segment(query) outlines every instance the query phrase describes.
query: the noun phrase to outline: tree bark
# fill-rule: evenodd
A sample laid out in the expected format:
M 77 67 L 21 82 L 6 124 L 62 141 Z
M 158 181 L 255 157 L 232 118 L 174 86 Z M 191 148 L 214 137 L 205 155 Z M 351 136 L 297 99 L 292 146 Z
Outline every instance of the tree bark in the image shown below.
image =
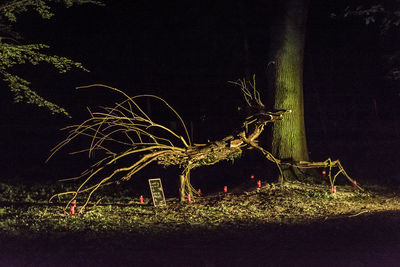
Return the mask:
M 285 160 L 292 161 L 309 161 L 304 118 L 303 85 L 303 63 L 306 25 L 308 5 L 308 0 L 286 0 L 277 2 L 281 15 L 277 16 L 274 27 L 275 32 L 272 38 L 273 60 L 275 63 L 274 84 L 274 109 L 281 109 L 292 110 L 292 112 L 283 120 L 273 124 L 272 137 L 272 152 L 275 157 Z M 298 178 L 298 173 L 292 168 L 287 168 L 283 170 L 284 179 L 291 179 Z

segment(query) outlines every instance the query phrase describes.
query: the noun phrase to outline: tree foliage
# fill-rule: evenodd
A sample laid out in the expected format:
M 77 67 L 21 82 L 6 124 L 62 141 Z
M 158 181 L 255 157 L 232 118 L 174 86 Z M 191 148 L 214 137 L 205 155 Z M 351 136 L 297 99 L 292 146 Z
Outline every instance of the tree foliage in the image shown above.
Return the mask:
M 354 8 L 350 7 L 347 7 L 344 14 L 345 17 L 350 16 L 360 16 L 364 18 L 366 24 L 368 25 L 372 23 L 379 23 L 382 31 L 385 32 L 391 28 L 400 26 L 400 0 L 394 0 L 392 1 L 388 1 L 373 5 L 368 6 L 360 5 Z
M 91 0 L 12 0 L 4 1 L 0 6 L 0 74 L 4 82 L 6 82 L 14 97 L 14 102 L 22 102 L 22 101 L 42 107 L 46 107 L 53 113 L 61 113 L 68 115 L 67 111 L 63 108 L 41 97 L 36 91 L 32 89 L 29 82 L 15 73 L 14 66 L 29 63 L 33 65 L 37 65 L 41 63 L 47 63 L 51 65 L 60 73 L 64 73 L 73 68 L 75 68 L 87 71 L 81 64 L 65 57 L 61 57 L 56 55 L 50 55 L 44 52 L 50 46 L 43 44 L 23 44 L 23 39 L 21 35 L 13 29 L 13 25 L 17 20 L 18 15 L 33 9 L 44 19 L 50 19 L 54 14 L 52 11 L 51 4 L 63 4 L 67 7 L 71 7 L 75 4 L 84 4 L 88 3 L 97 4 L 101 4 L 100 2 Z
M 400 27 L 400 0 L 389 0 L 387 1 L 379 1 L 373 5 L 359 5 L 355 7 L 347 7 L 344 13 L 344 17 L 357 16 L 363 18 L 366 25 L 375 24 L 379 26 L 380 34 L 390 40 L 390 42 L 398 42 Z M 390 51 L 388 55 L 385 57 L 386 63 L 390 67 L 387 73 L 387 78 L 396 81 L 400 81 L 400 53 L 396 47 L 394 51 Z M 390 35 L 393 38 L 389 38 Z
M 6 17 L 9 21 L 14 22 L 16 21 L 18 15 L 24 12 L 28 11 L 29 8 L 33 8 L 42 18 L 47 19 L 51 18 L 54 14 L 51 9 L 50 4 L 55 3 L 63 3 L 66 7 L 70 7 L 76 4 L 85 4 L 89 3 L 96 4 L 101 4 L 101 2 L 92 0 L 9 0 L 0 5 L 0 11 L 2 16 Z

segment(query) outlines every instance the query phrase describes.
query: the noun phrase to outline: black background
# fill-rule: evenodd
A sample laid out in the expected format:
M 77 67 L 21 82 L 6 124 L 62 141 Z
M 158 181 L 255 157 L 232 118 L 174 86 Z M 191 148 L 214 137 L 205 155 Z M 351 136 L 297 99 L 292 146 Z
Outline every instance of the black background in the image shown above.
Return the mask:
M 244 77 L 247 65 L 249 71 L 256 74 L 258 87 L 267 103 L 266 78 L 270 38 L 269 19 L 274 15 L 273 4 L 267 1 L 221 1 L 108 1 L 106 7 L 82 6 L 66 9 L 56 7 L 56 17 L 45 21 L 31 11 L 19 17 L 16 29 L 22 32 L 27 41 L 50 44 L 49 53 L 68 57 L 83 63 L 91 72 L 72 71 L 59 76 L 50 66 L 20 66 L 14 71 L 32 82 L 32 86 L 43 96 L 66 108 L 72 114 L 72 120 L 25 104 L 12 104 L 12 95 L 5 90 L 1 90 L 1 164 L 3 179 L 53 180 L 78 174 L 86 164 L 86 160 L 67 156 L 68 149 L 62 151 L 49 163 L 43 164 L 51 148 L 65 137 L 65 133 L 57 131 L 61 127 L 78 122 L 87 116 L 86 106 L 110 105 L 121 99 L 117 94 L 102 88 L 75 90 L 75 86 L 100 83 L 119 88 L 130 95 L 150 93 L 163 97 L 180 113 L 186 122 L 192 122 L 194 141 L 201 142 L 223 137 L 238 123 L 237 108 L 242 102 L 241 91 L 226 82 Z M 314 161 L 339 158 L 350 175 L 360 181 L 377 181 L 394 185 L 400 183 L 400 173 L 396 167 L 400 130 L 398 116 L 399 91 L 393 83 L 383 78 L 388 69 L 383 57 L 392 52 L 399 40 L 390 35 L 381 36 L 378 25 L 366 25 L 361 18 L 341 18 L 347 1 L 311 1 L 306 40 L 304 77 L 305 117 L 309 152 Z M 263 161 L 250 153 L 234 167 L 228 168 L 223 164 L 206 174 L 196 171 L 197 176 L 205 175 L 220 176 L 222 184 L 231 177 L 244 176 L 258 171 L 261 178 L 271 175 L 263 169 Z M 151 114 L 157 119 L 170 121 L 157 106 L 152 106 Z M 249 62 L 245 62 L 243 44 L 246 37 L 249 45 Z M 333 19 L 331 13 L 339 14 Z M 150 171 L 142 175 L 152 175 Z

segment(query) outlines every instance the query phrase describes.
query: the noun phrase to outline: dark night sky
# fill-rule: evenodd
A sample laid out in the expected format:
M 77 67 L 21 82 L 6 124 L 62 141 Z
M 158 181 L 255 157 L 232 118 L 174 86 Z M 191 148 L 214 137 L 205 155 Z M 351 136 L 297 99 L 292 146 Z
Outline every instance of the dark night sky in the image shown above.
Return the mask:
M 56 10 L 56 16 L 48 22 L 30 14 L 22 16 L 17 26 L 29 42 L 42 42 L 51 45 L 50 52 L 69 57 L 81 62 L 90 69 L 91 74 L 76 71 L 60 76 L 46 66 L 37 68 L 22 67 L 23 76 L 31 80 L 34 87 L 43 95 L 68 109 L 74 118 L 69 120 L 23 105 L 11 105 L 9 96 L 2 97 L 2 111 L 5 116 L 2 126 L 3 150 L 10 151 L 3 159 L 2 168 L 9 171 L 25 162 L 33 162 L 32 173 L 40 168 L 43 173 L 51 172 L 57 165 L 41 165 L 51 147 L 65 135 L 56 130 L 86 116 L 86 105 L 110 104 L 119 99 L 106 90 L 74 91 L 74 86 L 95 83 L 102 83 L 122 89 L 131 95 L 150 93 L 160 95 L 173 105 L 186 121 L 193 121 L 199 138 L 217 138 L 228 133 L 234 125 L 236 108 L 242 101 L 241 92 L 226 82 L 245 76 L 243 41 L 246 36 L 249 43 L 249 70 L 255 74 L 261 91 L 265 86 L 265 72 L 268 61 L 268 44 L 269 40 L 268 19 L 274 9 L 264 1 L 254 1 L 250 4 L 224 0 L 220 1 L 110 1 L 106 7 L 87 6 Z M 330 14 L 334 12 L 342 12 L 345 6 L 338 1 L 312 1 L 307 31 L 305 59 L 305 106 L 309 148 L 312 158 L 323 161 L 326 157 L 340 158 L 350 173 L 377 179 L 376 175 L 393 175 L 390 171 L 381 170 L 378 163 L 371 160 L 376 156 L 390 160 L 392 147 L 399 142 L 400 130 L 397 118 L 400 113 L 398 106 L 399 93 L 383 79 L 385 68 L 381 57 L 391 48 L 379 37 L 376 25 L 366 27 L 360 19 L 331 19 Z M 35 124 L 27 130 L 22 129 L 21 124 Z M 200 117 L 208 118 L 200 125 Z M 394 161 L 385 166 L 395 166 Z

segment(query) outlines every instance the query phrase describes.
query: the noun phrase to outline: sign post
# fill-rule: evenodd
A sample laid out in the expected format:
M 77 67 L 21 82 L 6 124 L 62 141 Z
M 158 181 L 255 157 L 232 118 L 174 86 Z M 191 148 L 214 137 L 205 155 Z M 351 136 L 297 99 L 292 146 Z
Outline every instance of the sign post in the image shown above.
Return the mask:
M 160 178 L 155 178 L 153 179 L 149 179 L 149 184 L 152 196 L 153 202 L 155 207 L 160 206 L 165 206 L 166 204 L 165 196 L 163 190 L 161 180 Z

